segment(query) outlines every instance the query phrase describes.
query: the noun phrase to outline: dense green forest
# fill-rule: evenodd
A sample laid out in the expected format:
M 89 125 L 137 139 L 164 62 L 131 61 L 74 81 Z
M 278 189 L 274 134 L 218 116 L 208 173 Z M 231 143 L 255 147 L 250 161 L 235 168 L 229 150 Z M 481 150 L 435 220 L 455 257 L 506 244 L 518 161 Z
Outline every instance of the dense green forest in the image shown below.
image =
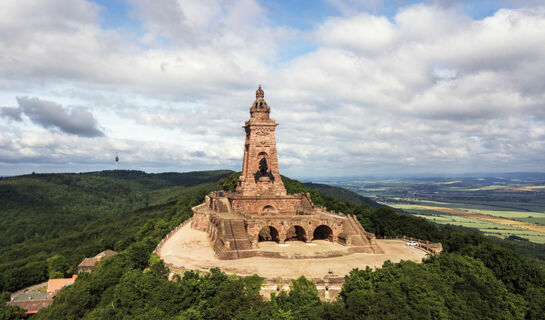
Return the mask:
M 134 236 L 141 227 L 152 223 L 153 227 L 168 230 L 190 215 L 190 211 L 186 208 L 193 196 L 218 189 L 217 180 L 229 175 L 232 171 L 219 171 L 180 173 L 147 174 L 140 171 L 104 171 L 78 174 L 39 174 L 0 179 L 0 266 L 0 291 L 13 291 L 48 279 L 48 270 L 47 259 L 55 255 L 60 255 L 66 258 L 72 272 L 83 258 L 92 256 L 105 249 L 122 250 L 134 241 Z
M 46 264 L 46 259 L 56 254 L 64 255 L 73 266 L 73 255 L 92 255 L 105 248 L 114 248 L 121 253 L 98 265 L 93 274 L 82 274 L 73 285 L 63 290 L 51 306 L 37 313 L 35 319 L 543 319 L 545 312 L 545 272 L 542 265 L 522 256 L 506 245 L 494 241 L 478 233 L 449 226 L 441 227 L 422 219 L 398 213 L 390 208 L 373 208 L 362 201 L 350 202 L 332 197 L 333 193 L 324 193 L 287 178 L 282 178 L 289 193 L 309 192 L 315 203 L 337 211 L 355 214 L 367 230 L 381 236 L 405 235 L 442 242 L 445 250 L 442 256 L 430 258 L 420 264 L 409 262 L 394 263 L 386 262 L 381 270 L 355 269 L 347 277 L 339 299 L 332 303 L 322 303 L 313 284 L 303 277 L 295 280 L 289 293 L 282 292 L 266 301 L 259 296 L 260 278 L 256 276 L 244 278 L 226 275 L 218 269 L 206 274 L 189 271 L 170 282 L 167 278 L 167 271 L 160 259 L 150 252 L 165 234 L 191 214 L 190 207 L 200 202 L 206 192 L 220 185 L 226 189 L 232 188 L 237 175 L 227 172 L 209 172 L 205 178 L 178 186 L 182 178 L 146 189 L 144 180 L 154 178 L 141 173 L 142 177 L 125 179 L 135 192 L 142 192 L 142 207 L 131 207 L 132 201 L 125 202 L 132 212 L 124 213 L 124 209 L 112 210 L 112 203 L 80 226 L 75 219 L 73 232 L 68 228 L 53 238 L 54 224 L 48 225 L 50 229 L 32 234 L 18 242 L 11 236 L 8 247 L 31 246 L 35 241 L 33 237 L 42 237 L 56 246 L 18 252 L 21 260 L 32 253 L 26 265 L 15 266 L 21 268 L 33 263 Z M 0 310 L 0 319 L 18 319 L 17 309 L 3 306 Z M 110 180 L 105 180 L 103 187 L 114 184 L 116 179 L 113 173 L 89 174 Z M 2 211 L 2 232 L 11 228 Z M 11 270 L 9 266 L 2 270 L 4 284 L 13 285 L 4 274 Z M 39 179 L 43 177 L 28 176 L 11 179 Z M 10 260 L 5 260 L 2 246 L 2 266 Z M 2 191 L 2 197 L 10 197 L 7 192 Z M 18 207 L 13 202 L 11 211 Z M 48 272 L 45 265 L 41 272 Z M 40 197 L 46 203 L 48 197 Z M 100 229 L 110 225 L 112 229 Z M 75 237 L 82 232 L 85 236 Z M 5 285 L 4 290 L 12 290 Z

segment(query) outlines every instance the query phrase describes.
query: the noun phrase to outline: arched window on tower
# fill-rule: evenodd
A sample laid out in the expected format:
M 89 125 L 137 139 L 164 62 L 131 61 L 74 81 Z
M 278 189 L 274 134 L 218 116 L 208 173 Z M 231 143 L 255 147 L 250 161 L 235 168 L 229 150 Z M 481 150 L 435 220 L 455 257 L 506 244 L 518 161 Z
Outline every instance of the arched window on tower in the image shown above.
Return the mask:
M 266 215 L 264 216 L 271 215 L 276 215 L 276 210 L 273 206 L 267 205 L 262 210 L 262 215 Z

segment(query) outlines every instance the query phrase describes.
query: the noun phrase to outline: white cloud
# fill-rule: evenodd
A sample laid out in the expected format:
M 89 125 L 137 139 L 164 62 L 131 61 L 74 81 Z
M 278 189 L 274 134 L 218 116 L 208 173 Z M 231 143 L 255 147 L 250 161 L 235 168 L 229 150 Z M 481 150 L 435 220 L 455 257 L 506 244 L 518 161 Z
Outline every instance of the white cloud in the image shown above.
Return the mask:
M 0 76 L 13 82 L 25 80 L 37 86 L 50 81 L 67 81 L 75 85 L 109 90 L 113 87 L 130 92 L 135 91 L 170 99 L 188 99 L 224 93 L 231 89 L 258 82 L 257 78 L 263 76 L 267 60 L 274 59 L 278 44 L 289 40 L 291 36 L 286 28 L 272 28 L 253 1 L 244 1 L 226 4 L 211 2 L 201 9 L 186 4 L 198 2 L 174 1 L 158 3 L 145 1 L 135 1 L 137 15 L 149 30 L 143 39 L 153 44 L 146 47 L 139 43 L 130 43 L 119 31 L 100 29 L 97 7 L 82 0 L 74 0 L 72 5 L 67 5 L 61 0 L 45 0 L 43 6 L 57 8 L 66 5 L 68 11 L 49 9 L 44 16 L 38 9 L 28 9 L 33 1 L 12 2 L 3 12 L 10 17 L 0 28 L 0 45 L 3 49 L 5 58 L 0 60 Z M 191 17 L 195 11 L 217 12 L 218 16 L 184 19 L 184 9 Z M 25 21 L 39 18 L 40 23 L 25 25 Z M 208 28 L 201 28 L 201 23 L 212 22 Z M 163 45 L 164 38 L 168 43 Z
M 60 167 L 67 162 L 99 166 L 109 163 L 112 152 L 122 150 L 123 159 L 135 167 L 156 171 L 227 167 L 236 169 L 240 166 L 243 138 L 242 122 L 247 119 L 256 84 L 263 83 L 267 100 L 272 107 L 272 116 L 281 124 L 277 130 L 281 169 L 292 175 L 354 174 L 422 171 L 543 170 L 545 104 L 545 7 L 503 9 L 482 20 L 472 19 L 454 5 L 420 4 L 402 7 L 392 19 L 353 8 L 371 8 L 356 1 L 337 4 L 347 15 L 328 18 L 307 34 L 293 28 L 277 26 L 258 1 L 158 1 L 132 0 L 132 16 L 140 22 L 144 32 L 137 40 L 127 36 L 128 31 L 100 28 L 100 6 L 80 0 L 47 0 L 34 7 L 34 1 L 20 0 L 0 3 L 0 64 L 1 110 L 0 162 L 50 165 Z M 65 106 L 80 105 L 94 115 L 107 136 L 91 139 L 46 131 L 27 122 L 17 122 L 17 112 L 8 108 L 16 103 L 15 96 L 40 96 Z M 287 61 L 277 61 L 279 50 L 299 37 L 312 40 L 317 48 Z M 383 5 L 378 0 L 372 7 Z
M 319 27 L 316 36 L 318 42 L 330 47 L 340 48 L 344 48 L 364 53 L 379 54 L 389 49 L 389 45 L 394 41 L 395 33 L 394 27 L 386 17 L 373 16 L 363 12 L 362 14 L 348 18 L 342 17 L 331 18 Z

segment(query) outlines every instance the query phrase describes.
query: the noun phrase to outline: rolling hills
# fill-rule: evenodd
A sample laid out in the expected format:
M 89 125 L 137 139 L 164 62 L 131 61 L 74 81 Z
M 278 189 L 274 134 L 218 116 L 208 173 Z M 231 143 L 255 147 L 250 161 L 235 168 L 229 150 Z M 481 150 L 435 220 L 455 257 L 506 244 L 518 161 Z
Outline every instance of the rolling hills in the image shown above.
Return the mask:
M 52 305 L 36 314 L 35 319 L 336 319 L 513 319 L 540 319 L 545 311 L 545 273 L 543 266 L 518 254 L 510 247 L 477 233 L 450 226 L 441 226 L 407 214 L 402 214 L 344 189 L 300 182 L 282 176 L 288 193 L 309 192 L 315 204 L 337 211 L 354 214 L 366 229 L 380 237 L 405 235 L 444 243 L 445 252 L 439 257 L 432 257 L 421 264 L 406 262 L 395 264 L 388 262 L 379 270 L 354 270 L 346 279 L 339 300 L 329 304 L 321 302 L 312 283 L 303 278 L 294 279 L 290 293 L 281 292 L 267 301 L 259 297 L 260 278 L 256 276 L 244 278 L 228 276 L 217 269 L 206 275 L 189 271 L 168 281 L 168 271 L 159 259 L 151 253 L 156 244 L 173 228 L 191 216 L 191 207 L 201 202 L 205 194 L 213 190 L 232 187 L 237 175 L 231 171 L 149 174 L 137 171 L 106 171 L 78 174 L 29 175 L 0 179 L 0 231 L 3 236 L 0 252 L 0 291 L 11 291 L 48 279 L 47 259 L 59 255 L 67 259 L 70 274 L 82 258 L 106 249 L 115 249 L 119 254 L 99 265 L 92 274 L 81 274 L 75 283 L 61 292 Z M 19 319 L 18 310 L 1 304 L 0 313 L 5 319 Z

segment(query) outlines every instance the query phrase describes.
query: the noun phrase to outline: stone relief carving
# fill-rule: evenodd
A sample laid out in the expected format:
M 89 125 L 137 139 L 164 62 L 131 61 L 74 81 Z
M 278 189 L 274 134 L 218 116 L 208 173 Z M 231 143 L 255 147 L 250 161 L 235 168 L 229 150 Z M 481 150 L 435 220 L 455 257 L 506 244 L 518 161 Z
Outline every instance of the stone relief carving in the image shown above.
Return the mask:
M 256 135 L 261 136 L 267 136 L 271 133 L 270 132 L 268 128 L 257 128 L 256 131 Z

